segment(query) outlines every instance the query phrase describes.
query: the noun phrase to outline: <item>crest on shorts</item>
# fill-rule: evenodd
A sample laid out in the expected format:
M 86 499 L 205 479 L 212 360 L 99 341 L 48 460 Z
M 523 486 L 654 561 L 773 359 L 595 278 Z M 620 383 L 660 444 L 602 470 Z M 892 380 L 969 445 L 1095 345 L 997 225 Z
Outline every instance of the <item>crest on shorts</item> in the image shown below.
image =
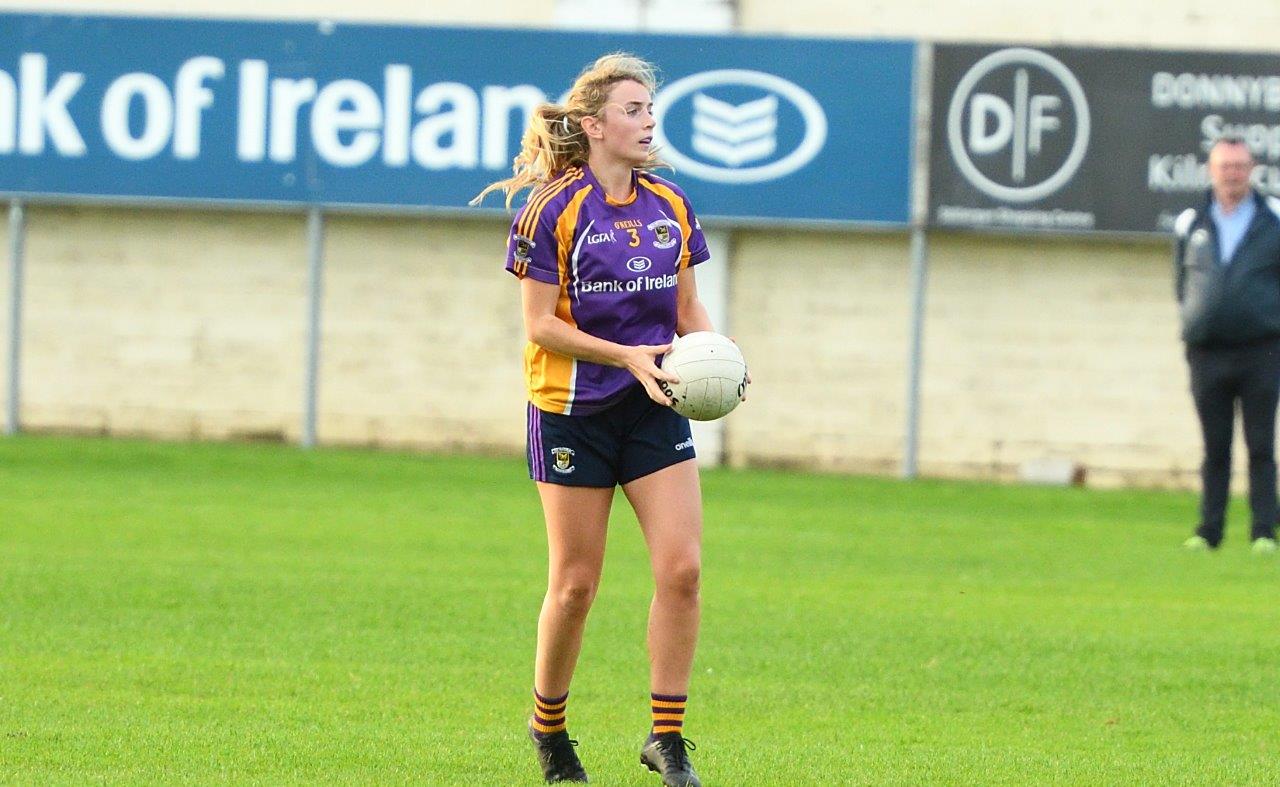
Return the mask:
M 530 262 L 530 252 L 536 247 L 536 243 L 529 238 L 518 234 L 513 235 L 514 245 L 514 256 L 515 260 L 525 263 Z
M 574 454 L 574 450 L 566 447 L 554 447 L 551 451 L 554 461 L 553 469 L 557 472 L 563 474 L 567 474 L 571 473 L 576 469 L 572 462 Z

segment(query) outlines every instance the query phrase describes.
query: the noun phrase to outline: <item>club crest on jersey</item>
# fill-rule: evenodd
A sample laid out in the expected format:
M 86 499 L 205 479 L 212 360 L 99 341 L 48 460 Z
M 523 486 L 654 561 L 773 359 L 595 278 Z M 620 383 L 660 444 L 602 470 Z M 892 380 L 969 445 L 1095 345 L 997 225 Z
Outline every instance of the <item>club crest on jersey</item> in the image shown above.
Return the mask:
M 514 244 L 514 256 L 517 261 L 527 263 L 531 261 L 530 252 L 537 246 L 534 241 L 522 235 L 517 234 L 513 236 Z
M 573 457 L 575 453 L 574 450 L 566 447 L 554 447 L 551 451 L 554 461 L 553 469 L 557 472 L 563 474 L 570 474 L 576 469 L 572 462 Z
M 654 247 L 660 249 L 665 249 L 673 247 L 678 241 L 673 235 L 671 229 L 675 224 L 668 219 L 661 219 L 648 225 L 648 229 L 654 232 L 655 238 Z

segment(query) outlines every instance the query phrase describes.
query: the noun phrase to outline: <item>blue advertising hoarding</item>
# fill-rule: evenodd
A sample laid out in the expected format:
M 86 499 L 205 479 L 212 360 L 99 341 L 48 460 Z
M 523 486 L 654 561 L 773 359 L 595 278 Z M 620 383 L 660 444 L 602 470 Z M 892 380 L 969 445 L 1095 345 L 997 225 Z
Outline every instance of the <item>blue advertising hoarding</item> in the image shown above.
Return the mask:
M 907 224 L 909 216 L 913 44 L 906 42 L 715 36 L 676 36 L 314 23 L 0 14 L 0 191 L 11 195 L 459 210 L 485 185 L 508 174 L 530 111 L 539 102 L 560 97 L 583 66 L 606 51 L 627 50 L 655 62 L 661 69 L 655 140 L 702 215 L 749 219 Z

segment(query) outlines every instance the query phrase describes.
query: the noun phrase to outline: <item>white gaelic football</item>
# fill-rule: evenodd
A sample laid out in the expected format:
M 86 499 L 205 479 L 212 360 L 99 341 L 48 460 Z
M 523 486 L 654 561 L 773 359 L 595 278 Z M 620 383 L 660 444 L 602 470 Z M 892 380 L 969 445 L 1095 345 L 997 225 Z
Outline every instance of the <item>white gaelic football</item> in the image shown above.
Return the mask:
M 690 333 L 675 339 L 671 349 L 664 357 L 661 368 L 680 377 L 680 383 L 659 382 L 661 389 L 673 399 L 672 409 L 691 420 L 706 421 L 718 419 L 728 414 L 740 403 L 746 385 L 747 369 L 743 355 L 736 344 L 726 337 L 714 332 L 704 331 Z

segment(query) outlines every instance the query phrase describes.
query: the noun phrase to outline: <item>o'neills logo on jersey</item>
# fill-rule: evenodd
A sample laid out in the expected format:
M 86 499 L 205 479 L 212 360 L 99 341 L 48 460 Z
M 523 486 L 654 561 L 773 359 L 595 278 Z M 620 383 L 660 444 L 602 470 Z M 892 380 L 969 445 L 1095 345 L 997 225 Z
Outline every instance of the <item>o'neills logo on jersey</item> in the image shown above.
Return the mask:
M 654 143 L 663 149 L 663 156 L 681 172 L 712 182 L 738 184 L 776 180 L 799 170 L 813 160 L 826 144 L 828 125 L 826 115 L 818 101 L 804 88 L 773 74 L 745 69 L 726 69 L 698 73 L 669 83 L 656 97 L 654 113 L 659 119 L 654 132 Z

